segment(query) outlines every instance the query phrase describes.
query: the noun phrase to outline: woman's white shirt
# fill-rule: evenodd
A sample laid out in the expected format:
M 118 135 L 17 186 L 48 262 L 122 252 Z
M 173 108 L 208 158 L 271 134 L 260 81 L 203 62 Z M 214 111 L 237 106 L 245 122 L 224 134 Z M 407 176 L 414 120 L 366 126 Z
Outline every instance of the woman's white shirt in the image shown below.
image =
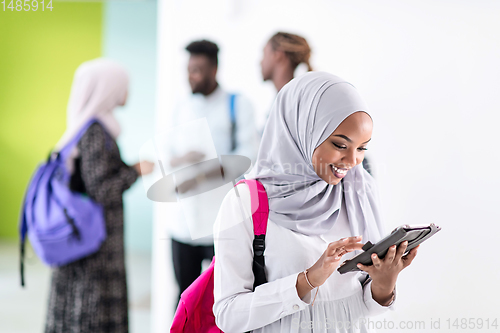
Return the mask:
M 334 226 L 329 232 L 320 236 L 309 236 L 284 228 L 268 220 L 265 242 L 265 269 L 268 282 L 259 286 L 253 291 L 254 276 L 252 271 L 253 253 L 252 244 L 254 238 L 249 187 L 243 182 L 225 196 L 214 226 L 215 265 L 214 270 L 214 304 L 213 309 L 218 327 L 226 333 L 251 331 L 260 333 L 277 332 L 373 332 L 367 328 L 367 318 L 381 314 L 389 309 L 393 309 L 394 303 L 387 307 L 381 305 L 374 300 L 371 293 L 371 281 L 364 272 L 350 272 L 343 275 L 335 271 L 319 289 L 314 305 L 309 305 L 318 289 L 314 289 L 301 300 L 297 294 L 296 285 L 298 274 L 310 267 L 320 258 L 329 243 L 345 237 L 356 236 L 351 234 L 344 203 L 341 209 L 341 214 Z M 342 260 L 352 258 L 356 253 L 348 253 Z

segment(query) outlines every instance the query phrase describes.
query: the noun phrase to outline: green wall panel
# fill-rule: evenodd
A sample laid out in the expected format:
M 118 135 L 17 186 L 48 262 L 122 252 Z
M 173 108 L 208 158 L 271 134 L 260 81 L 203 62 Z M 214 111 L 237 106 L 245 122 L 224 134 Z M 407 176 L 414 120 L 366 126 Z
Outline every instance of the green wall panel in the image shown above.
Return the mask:
M 4 11 L 0 3 L 0 237 L 17 237 L 18 215 L 24 191 L 31 175 L 38 163 L 45 158 L 65 130 L 66 108 L 74 72 L 83 61 L 101 56 L 102 34 L 102 3 L 94 2 L 53 2 L 53 11 Z

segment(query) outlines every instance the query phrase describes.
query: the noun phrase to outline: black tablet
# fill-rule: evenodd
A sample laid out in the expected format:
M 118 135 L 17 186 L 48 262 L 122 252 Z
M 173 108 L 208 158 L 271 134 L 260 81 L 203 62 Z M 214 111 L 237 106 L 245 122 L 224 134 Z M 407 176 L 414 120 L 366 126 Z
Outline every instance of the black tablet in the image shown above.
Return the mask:
M 357 271 L 361 270 L 357 266 L 358 262 L 364 265 L 372 265 L 371 254 L 376 253 L 381 260 L 386 254 L 390 246 L 395 245 L 400 246 L 398 245 L 404 241 L 408 241 L 408 245 L 405 254 L 409 251 L 442 229 L 434 224 L 430 224 L 429 226 L 416 226 L 404 225 L 396 228 L 387 236 L 375 244 L 368 241 L 363 247 L 363 252 L 351 259 L 347 260 L 341 264 L 337 270 L 342 274 L 353 271 Z

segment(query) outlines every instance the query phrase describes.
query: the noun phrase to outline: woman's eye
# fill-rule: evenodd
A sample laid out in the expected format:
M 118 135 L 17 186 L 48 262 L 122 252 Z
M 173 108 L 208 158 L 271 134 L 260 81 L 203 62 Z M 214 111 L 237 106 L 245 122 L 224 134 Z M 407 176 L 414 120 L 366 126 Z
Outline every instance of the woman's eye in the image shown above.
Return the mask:
M 340 145 L 334 142 L 332 142 L 334 146 L 338 148 L 339 149 L 347 149 L 347 147 L 345 146 Z M 358 151 L 364 151 L 369 150 L 365 147 L 360 147 L 356 149 L 358 149 Z
M 340 149 L 346 149 L 347 147 L 339 145 L 334 142 L 331 143 L 335 144 L 333 145 Z

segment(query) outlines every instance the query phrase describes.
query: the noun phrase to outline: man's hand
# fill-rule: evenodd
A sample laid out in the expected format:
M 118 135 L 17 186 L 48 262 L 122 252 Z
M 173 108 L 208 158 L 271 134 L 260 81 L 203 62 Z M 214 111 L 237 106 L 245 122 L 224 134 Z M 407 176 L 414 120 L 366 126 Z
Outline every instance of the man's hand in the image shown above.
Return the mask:
M 154 167 L 154 163 L 153 163 L 149 161 L 141 161 L 141 162 L 134 164 L 133 167 L 137 172 L 140 176 L 146 175 L 151 173 L 153 171 Z
M 172 167 L 176 167 L 183 164 L 194 164 L 199 162 L 202 161 L 205 156 L 205 154 L 201 152 L 195 151 L 189 151 L 189 152 L 183 155 L 184 156 L 176 157 L 171 159 L 170 164 Z

